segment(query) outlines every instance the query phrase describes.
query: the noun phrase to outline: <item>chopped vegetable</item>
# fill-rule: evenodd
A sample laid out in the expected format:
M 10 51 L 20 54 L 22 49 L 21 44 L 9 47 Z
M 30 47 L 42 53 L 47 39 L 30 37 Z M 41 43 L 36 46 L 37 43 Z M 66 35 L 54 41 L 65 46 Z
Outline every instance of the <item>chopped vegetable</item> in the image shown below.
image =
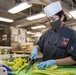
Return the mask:
M 51 66 L 47 68 L 44 70 L 40 70 L 37 68 L 37 64 L 33 64 L 35 65 L 31 68 L 34 69 L 32 75 L 76 75 L 76 73 L 72 71 L 69 71 L 57 70 L 57 65 Z

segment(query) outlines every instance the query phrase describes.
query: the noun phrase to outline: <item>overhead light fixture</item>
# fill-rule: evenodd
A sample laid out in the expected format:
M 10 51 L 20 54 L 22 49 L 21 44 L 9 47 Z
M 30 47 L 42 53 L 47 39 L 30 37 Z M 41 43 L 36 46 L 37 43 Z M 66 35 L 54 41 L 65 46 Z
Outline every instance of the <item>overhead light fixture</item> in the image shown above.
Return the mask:
M 13 22 L 14 20 L 2 17 L 0 17 L 0 21 L 7 22 Z
M 31 32 L 29 31 L 27 31 L 27 34 L 31 34 Z
M 76 19 L 76 10 L 72 11 L 68 12 Z
M 24 3 L 21 3 L 14 7 L 8 10 L 8 12 L 14 14 L 26 9 L 32 6 L 32 4 L 27 2 L 22 2 Z
M 27 31 L 27 34 L 37 34 L 30 31 Z
M 36 26 L 30 28 L 33 29 L 43 28 L 47 27 L 44 25 L 39 25 L 41 26 Z
M 33 20 L 41 18 L 46 17 L 46 14 L 44 13 L 41 13 L 37 14 L 30 16 L 25 19 L 29 20 Z
M 40 37 L 42 35 L 39 31 L 39 33 L 35 33 L 32 37 Z
M 37 34 L 35 35 L 33 36 L 35 37 L 39 37 L 43 34 Z
M 70 18 L 72 18 L 72 15 L 67 12 L 64 13 Z

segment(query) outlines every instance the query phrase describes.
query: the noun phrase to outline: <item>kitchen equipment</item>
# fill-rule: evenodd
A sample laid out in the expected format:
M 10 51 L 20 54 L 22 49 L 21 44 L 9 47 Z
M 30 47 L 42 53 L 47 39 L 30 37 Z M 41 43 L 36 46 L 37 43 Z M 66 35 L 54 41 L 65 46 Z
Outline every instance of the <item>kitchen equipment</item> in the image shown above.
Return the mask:
M 35 59 L 32 59 L 27 67 L 25 72 L 28 72 L 32 66 L 35 62 Z
M 7 75 L 12 75 L 12 73 L 8 73 L 8 72 L 14 72 L 8 66 L 1 64 L 0 67 L 1 68 L 1 72 L 4 67 L 5 73 L 6 73 L 7 70 Z M 2 74 L 2 75 L 6 75 L 6 74 Z M 3 72 L 4 73 L 4 72 Z M 0 75 L 1 75 L 1 74 Z
M 7 75 L 7 69 L 4 67 L 0 67 L 0 75 Z

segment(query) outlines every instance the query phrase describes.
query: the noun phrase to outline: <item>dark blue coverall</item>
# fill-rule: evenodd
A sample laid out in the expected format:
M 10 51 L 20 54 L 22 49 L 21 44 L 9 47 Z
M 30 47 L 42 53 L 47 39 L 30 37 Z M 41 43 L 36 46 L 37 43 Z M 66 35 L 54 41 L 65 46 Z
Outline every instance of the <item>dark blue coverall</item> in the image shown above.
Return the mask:
M 76 60 L 76 31 L 72 30 L 73 29 L 66 27 L 68 26 L 63 25 L 65 26 L 63 26 L 57 31 L 56 31 L 52 29 L 47 30 L 40 38 L 38 42 L 37 43 L 38 46 L 39 44 L 40 50 L 43 54 L 42 62 L 43 61 L 44 61 L 52 59 L 58 59 L 65 58 L 70 56 L 75 62 Z

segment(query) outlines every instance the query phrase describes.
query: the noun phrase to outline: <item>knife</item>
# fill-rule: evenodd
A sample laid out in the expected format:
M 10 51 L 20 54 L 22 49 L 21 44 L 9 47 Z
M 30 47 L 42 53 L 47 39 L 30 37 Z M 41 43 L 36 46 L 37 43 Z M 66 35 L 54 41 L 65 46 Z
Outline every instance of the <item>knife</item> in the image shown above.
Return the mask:
M 35 62 L 35 59 L 32 59 L 27 67 L 25 72 L 28 72 Z

